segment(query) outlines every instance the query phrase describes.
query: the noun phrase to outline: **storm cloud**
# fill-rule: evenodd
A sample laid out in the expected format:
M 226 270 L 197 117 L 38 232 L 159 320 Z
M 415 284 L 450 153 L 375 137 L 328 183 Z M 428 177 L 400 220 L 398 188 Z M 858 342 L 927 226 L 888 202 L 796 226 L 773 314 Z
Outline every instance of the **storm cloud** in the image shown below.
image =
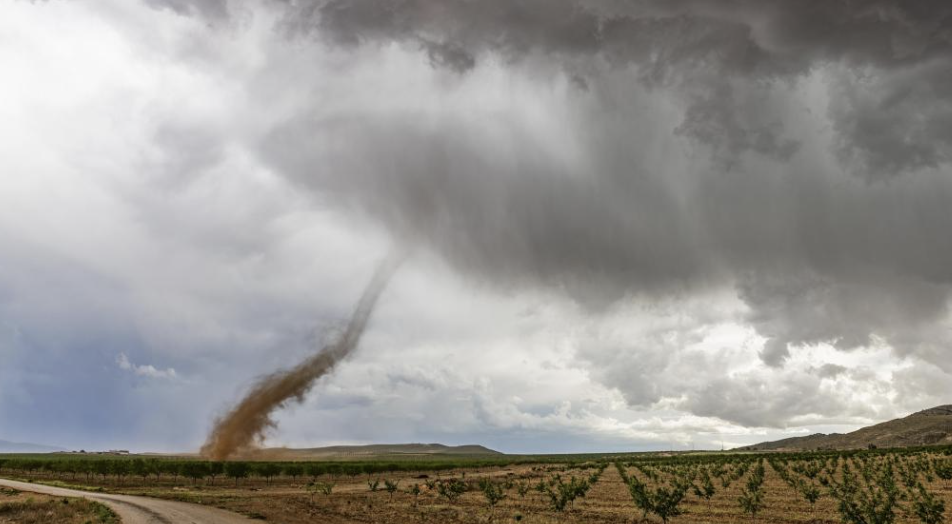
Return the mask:
M 465 273 L 491 283 L 559 288 L 595 309 L 634 293 L 669 294 L 731 284 L 750 308 L 748 322 L 768 340 L 761 354 L 767 365 L 783 365 L 793 345 L 829 343 L 846 350 L 869 345 L 878 336 L 903 353 L 920 353 L 948 370 L 942 351 L 949 337 L 934 325 L 946 321 L 952 263 L 952 183 L 948 163 L 952 145 L 951 7 L 944 3 L 751 1 L 712 2 L 456 1 L 333 1 L 296 3 L 282 8 L 280 28 L 287 37 L 355 50 L 395 44 L 417 48 L 433 67 L 464 77 L 483 67 L 565 87 L 546 99 L 555 131 L 526 128 L 525 107 L 505 104 L 494 114 L 454 106 L 436 113 L 410 108 L 379 114 L 359 110 L 332 118 L 307 111 L 277 126 L 261 143 L 262 156 L 297 183 L 355 206 L 399 235 L 422 239 Z
M 342 436 L 306 425 L 307 416 L 278 420 L 300 442 L 374 439 L 375 430 L 359 420 L 388 420 L 394 435 L 421 440 L 476 436 L 521 450 L 547 431 L 610 442 L 667 442 L 666 432 L 734 432 L 740 442 L 758 438 L 751 429 L 866 423 L 948 400 L 952 335 L 952 5 L 939 1 L 645 0 L 265 0 L 255 1 L 146 0 L 89 6 L 62 1 L 7 5 L 18 32 L 0 57 L 23 81 L 1 87 L 8 124 L 0 139 L 3 172 L 33 175 L 0 179 L 0 249 L 17 255 L 0 264 L 0 310 L 6 312 L 0 349 L 24 363 L 40 341 L 59 357 L 76 337 L 102 347 L 101 364 L 124 378 L 205 398 L 195 419 L 206 420 L 235 388 L 212 381 L 208 362 L 228 362 L 231 385 L 303 355 L 342 317 L 370 262 L 392 241 L 417 246 L 354 362 L 317 386 L 314 402 L 300 407 L 352 432 Z M 32 397 L 28 375 L 0 369 L 22 406 Z M 49 317 L 76 331 L 60 336 L 40 326 Z M 84 323 L 83 303 L 114 314 Z M 440 413 L 422 436 L 406 424 L 422 424 L 426 413 Z

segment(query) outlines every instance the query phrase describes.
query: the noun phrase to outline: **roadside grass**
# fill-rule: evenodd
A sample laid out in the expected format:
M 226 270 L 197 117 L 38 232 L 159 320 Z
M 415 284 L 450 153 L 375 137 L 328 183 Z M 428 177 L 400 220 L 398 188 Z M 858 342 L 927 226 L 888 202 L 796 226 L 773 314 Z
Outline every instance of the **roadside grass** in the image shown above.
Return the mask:
M 116 514 L 106 506 L 96 502 L 78 498 L 53 497 L 41 495 L 23 493 L 9 489 L 3 489 L 0 493 L 0 524 L 47 524 L 51 523 L 64 524 L 119 524 L 120 520 Z
M 8 476 L 2 476 L 5 478 L 15 481 L 34 484 L 84 491 L 102 493 L 106 493 L 112 491 L 105 487 L 101 486 L 86 485 L 79 483 L 72 483 L 59 480 L 37 479 L 24 478 Z M 0 488 L 0 494 L 2 494 L 2 488 Z

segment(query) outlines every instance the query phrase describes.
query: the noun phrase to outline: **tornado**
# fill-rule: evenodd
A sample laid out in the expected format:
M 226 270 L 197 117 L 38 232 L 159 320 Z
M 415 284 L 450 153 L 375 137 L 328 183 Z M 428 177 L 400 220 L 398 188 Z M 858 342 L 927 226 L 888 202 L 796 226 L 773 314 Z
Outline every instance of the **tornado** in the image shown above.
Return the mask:
M 379 263 L 374 274 L 364 290 L 343 332 L 318 352 L 292 368 L 276 372 L 260 379 L 247 393 L 238 404 L 216 422 L 200 451 L 202 456 L 214 460 L 225 460 L 239 453 L 255 449 L 262 441 L 266 430 L 275 426 L 272 416 L 274 412 L 292 402 L 300 402 L 318 379 L 330 373 L 336 365 L 353 352 L 358 345 L 380 296 L 406 255 L 406 251 L 396 250 Z

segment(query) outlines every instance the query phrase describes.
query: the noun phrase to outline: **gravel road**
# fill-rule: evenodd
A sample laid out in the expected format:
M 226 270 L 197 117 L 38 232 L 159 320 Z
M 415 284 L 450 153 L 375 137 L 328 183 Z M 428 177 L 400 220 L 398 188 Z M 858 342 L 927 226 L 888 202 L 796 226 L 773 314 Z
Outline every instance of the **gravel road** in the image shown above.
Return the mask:
M 22 482 L 0 479 L 0 485 L 23 491 L 57 496 L 86 498 L 105 504 L 121 517 L 123 524 L 249 524 L 252 520 L 241 515 L 216 508 L 181 502 L 164 500 L 145 497 L 89 492 Z

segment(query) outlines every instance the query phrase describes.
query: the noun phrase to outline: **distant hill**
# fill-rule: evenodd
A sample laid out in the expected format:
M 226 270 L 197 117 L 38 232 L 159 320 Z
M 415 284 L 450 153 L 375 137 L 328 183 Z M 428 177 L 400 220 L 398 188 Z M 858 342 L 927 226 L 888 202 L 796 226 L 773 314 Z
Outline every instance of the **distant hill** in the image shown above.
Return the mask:
M 60 451 L 64 451 L 64 448 L 27 443 L 9 442 L 11 441 L 0 440 L 0 453 L 43 453 Z
M 503 455 L 499 452 L 479 445 L 448 446 L 434 443 L 428 444 L 384 444 L 353 446 L 335 446 L 311 448 L 269 448 L 254 452 L 250 455 L 259 455 L 263 458 L 279 457 L 287 460 L 343 457 L 352 458 L 397 455 L 419 456 L 486 455 Z
M 754 451 L 783 450 L 850 449 L 866 448 L 871 446 L 882 447 L 905 447 L 935 445 L 952 445 L 952 405 L 944 405 L 914 413 L 906 417 L 885 422 L 844 434 L 824 434 L 820 433 L 802 437 L 796 437 L 739 448 L 739 450 Z

